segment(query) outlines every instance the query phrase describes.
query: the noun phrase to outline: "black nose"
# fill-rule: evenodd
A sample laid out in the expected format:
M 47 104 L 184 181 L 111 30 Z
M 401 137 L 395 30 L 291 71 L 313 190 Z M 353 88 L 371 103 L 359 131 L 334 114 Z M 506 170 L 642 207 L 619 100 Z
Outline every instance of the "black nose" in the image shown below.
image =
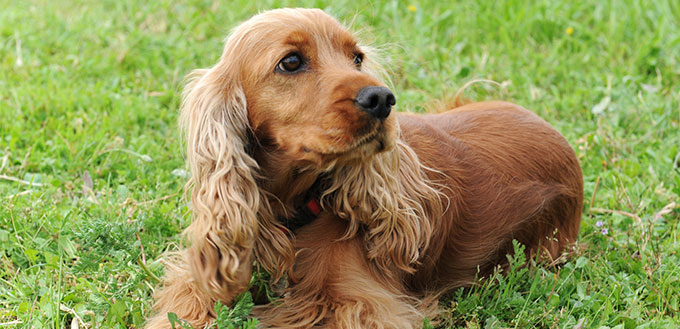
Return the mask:
M 378 119 L 383 119 L 389 116 L 391 110 L 391 106 L 395 105 L 396 100 L 392 92 L 388 88 L 371 86 L 362 88 L 358 93 L 355 100 L 357 105 L 372 116 Z

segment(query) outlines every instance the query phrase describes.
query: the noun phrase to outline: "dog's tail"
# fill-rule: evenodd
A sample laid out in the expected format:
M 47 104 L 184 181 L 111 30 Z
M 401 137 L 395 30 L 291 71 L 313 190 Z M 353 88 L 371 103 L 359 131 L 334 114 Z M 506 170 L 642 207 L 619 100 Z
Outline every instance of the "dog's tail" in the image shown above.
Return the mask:
M 474 102 L 462 94 L 471 86 L 480 83 L 490 84 L 498 87 L 502 90 L 502 94 L 506 94 L 504 85 L 495 81 L 487 79 L 474 79 L 467 82 L 457 90 L 454 95 L 444 95 L 439 99 L 435 99 L 430 101 L 424 105 L 425 111 L 428 113 L 441 113 Z

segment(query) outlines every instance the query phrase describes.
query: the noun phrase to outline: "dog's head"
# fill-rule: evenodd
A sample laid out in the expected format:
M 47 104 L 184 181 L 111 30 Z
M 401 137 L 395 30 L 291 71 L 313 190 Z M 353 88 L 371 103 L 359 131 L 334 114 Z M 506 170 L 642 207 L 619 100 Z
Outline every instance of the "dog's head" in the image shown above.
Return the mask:
M 322 165 L 331 160 L 350 158 L 363 158 L 393 147 L 396 136 L 396 120 L 390 114 L 396 97 L 373 75 L 375 64 L 353 36 L 332 17 L 317 9 L 280 9 L 261 13 L 237 27 L 228 39 L 220 61 L 213 69 L 225 84 L 232 84 L 231 88 L 240 88 L 244 96 L 249 128 L 253 131 L 259 145 L 277 152 L 292 160 Z

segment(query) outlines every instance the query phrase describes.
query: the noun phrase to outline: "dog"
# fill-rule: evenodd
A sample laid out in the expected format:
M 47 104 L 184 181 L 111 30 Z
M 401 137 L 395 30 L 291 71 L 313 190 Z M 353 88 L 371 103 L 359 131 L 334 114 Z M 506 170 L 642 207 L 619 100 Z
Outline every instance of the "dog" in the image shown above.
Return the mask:
M 216 66 L 192 72 L 183 97 L 180 119 L 185 138 L 193 219 L 186 232 L 190 245 L 168 262 L 162 286 L 155 292 L 155 314 L 147 321 L 147 328 L 169 328 L 168 311 L 200 329 L 214 321 L 214 302 L 230 304 L 235 296 L 247 290 L 254 264 L 270 274 L 272 282 L 286 280 L 289 284 L 278 301 L 255 309 L 263 328 L 422 328 L 424 317 L 431 315 L 439 295 L 453 288 L 469 285 L 506 264 L 506 255 L 513 253 L 513 239 L 525 245 L 527 256 L 556 260 L 578 235 L 583 203 L 583 180 L 577 158 L 565 138 L 541 118 L 518 105 L 497 101 L 469 103 L 438 114 L 395 113 L 396 96 L 382 83 L 383 72 L 369 48 L 362 46 L 337 20 L 317 9 L 280 9 L 262 12 L 233 29 Z

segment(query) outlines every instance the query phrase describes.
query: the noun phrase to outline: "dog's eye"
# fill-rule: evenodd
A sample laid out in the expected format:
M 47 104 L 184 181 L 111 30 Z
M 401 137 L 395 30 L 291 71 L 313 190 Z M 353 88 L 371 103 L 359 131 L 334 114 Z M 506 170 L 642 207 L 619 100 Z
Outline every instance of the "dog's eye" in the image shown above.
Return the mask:
M 300 54 L 296 53 L 293 53 L 286 56 L 281 60 L 277 66 L 277 70 L 281 72 L 288 73 L 293 73 L 299 70 L 303 65 L 303 60 Z
M 357 53 L 353 55 L 355 56 L 354 57 L 353 61 L 356 66 L 361 66 L 361 63 L 362 65 L 364 55 L 361 53 Z

